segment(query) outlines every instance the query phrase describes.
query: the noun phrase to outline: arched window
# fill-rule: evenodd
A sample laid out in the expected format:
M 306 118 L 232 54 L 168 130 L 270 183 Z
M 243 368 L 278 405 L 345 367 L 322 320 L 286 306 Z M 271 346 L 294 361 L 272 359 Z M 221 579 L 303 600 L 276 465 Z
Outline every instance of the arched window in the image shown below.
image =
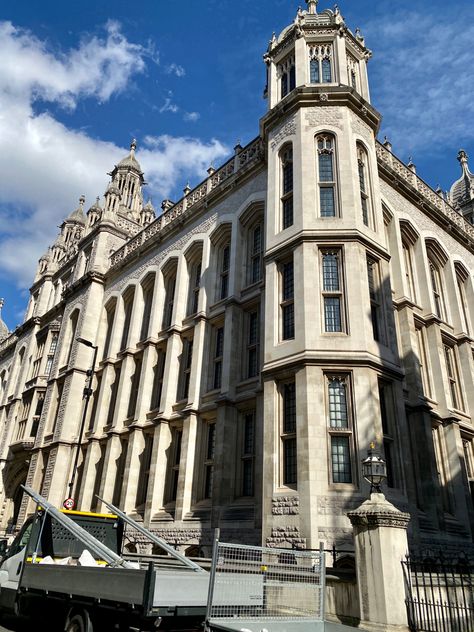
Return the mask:
M 358 143 L 357 147 L 358 169 L 360 194 L 361 206 L 363 223 L 367 226 L 370 226 L 372 222 L 372 214 L 370 190 L 370 181 L 368 155 L 364 147 Z
M 144 340 L 148 337 L 150 324 L 152 306 L 153 302 L 155 281 L 155 275 L 151 272 L 146 278 L 142 284 L 143 306 L 143 312 L 141 329 L 140 334 L 140 340 Z
M 199 296 L 200 292 L 201 280 L 201 273 L 202 265 L 200 260 L 194 262 L 190 265 L 189 288 L 188 307 L 187 314 L 190 315 L 195 314 L 198 310 Z
M 296 85 L 296 79 L 295 62 L 294 57 L 288 57 L 279 65 L 279 69 L 281 90 L 281 98 L 283 98 L 293 90 L 295 89 Z
M 347 64 L 348 82 L 350 86 L 356 90 L 360 89 L 359 88 L 360 78 L 360 71 L 359 62 L 355 58 L 348 54 L 347 57 Z
M 318 168 L 318 181 L 319 191 L 320 213 L 320 217 L 336 217 L 336 185 L 335 162 L 335 140 L 333 136 L 329 134 L 319 134 L 317 138 Z
M 249 237 L 249 284 L 254 284 L 261 280 L 263 263 L 262 259 L 263 253 L 263 226 L 260 222 L 250 230 Z
M 333 81 L 332 60 L 332 44 L 318 44 L 316 45 L 312 45 L 308 48 L 310 63 L 310 83 L 315 84 L 326 83 L 330 83 Z
M 468 288 L 467 288 L 469 277 L 469 272 L 461 263 L 455 263 L 456 282 L 458 293 L 458 299 L 460 304 L 461 326 L 463 331 L 470 335 L 472 329 L 468 305 L 467 292 Z
M 230 262 L 230 243 L 226 243 L 221 249 L 219 260 L 220 258 L 219 264 L 220 268 L 219 277 L 219 301 L 227 298 L 229 291 L 229 284 Z
M 429 268 L 428 272 L 431 286 L 432 305 L 435 315 L 443 321 L 447 320 L 446 304 L 444 291 L 443 272 L 443 268 L 447 259 L 441 248 L 435 242 L 428 242 L 427 246 L 428 264 Z
M 65 365 L 68 365 L 71 359 L 72 350 L 74 345 L 79 314 L 79 309 L 75 309 L 71 315 L 69 321 L 69 325 L 67 343 L 66 350 L 67 348 L 67 357 Z
M 116 309 L 116 299 L 113 299 L 106 307 L 106 334 L 105 338 L 103 355 L 103 359 L 106 359 L 110 355 L 110 351 L 113 327 L 115 317 Z
M 294 219 L 293 214 L 293 150 L 291 145 L 286 145 L 281 152 L 281 194 L 282 216 L 282 226 L 284 230 L 294 224 L 293 223 Z
M 331 482 L 335 484 L 345 484 L 353 482 L 353 450 L 352 421 L 350 407 L 350 396 L 349 392 L 350 386 L 349 375 L 327 375 L 327 394 L 328 424 L 329 444 L 331 463 Z
M 132 311 L 134 302 L 135 292 L 135 288 L 131 287 L 124 295 L 123 300 L 123 308 L 124 318 L 120 350 L 125 349 L 129 343 L 129 335 L 132 316 Z

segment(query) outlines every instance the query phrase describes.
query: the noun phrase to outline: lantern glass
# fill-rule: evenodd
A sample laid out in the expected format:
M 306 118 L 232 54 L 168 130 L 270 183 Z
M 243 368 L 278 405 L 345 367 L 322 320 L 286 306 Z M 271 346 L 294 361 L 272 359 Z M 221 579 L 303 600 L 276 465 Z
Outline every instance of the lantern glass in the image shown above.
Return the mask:
M 365 480 L 371 484 L 371 493 L 374 491 L 381 493 L 380 485 L 387 479 L 387 472 L 386 463 L 380 456 L 374 455 L 370 450 L 368 456 L 362 463 L 362 473 Z

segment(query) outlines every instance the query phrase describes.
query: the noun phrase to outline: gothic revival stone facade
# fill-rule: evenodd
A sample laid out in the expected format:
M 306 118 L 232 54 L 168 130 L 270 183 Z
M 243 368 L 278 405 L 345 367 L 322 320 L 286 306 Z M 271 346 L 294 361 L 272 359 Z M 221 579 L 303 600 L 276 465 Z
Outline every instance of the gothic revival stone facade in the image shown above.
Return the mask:
M 210 168 L 208 178 L 176 203 L 165 199 L 159 217 L 143 199 L 143 175 L 132 144 L 130 154 L 113 169 L 106 194 L 85 213 L 84 202 L 63 222 L 59 237 L 39 263 L 25 322 L 11 334 L 0 324 L 1 531 L 10 531 L 32 509 L 18 487 L 25 482 L 59 505 L 67 498 L 76 452 L 79 458 L 73 494 L 82 510 L 100 510 L 96 494 L 110 500 L 186 551 L 208 553 L 213 528 L 219 526 L 224 540 L 285 546 L 351 545 L 351 526 L 346 514 L 369 494 L 359 466 L 373 440 L 388 463 L 387 497 L 398 507 L 411 514 L 410 537 L 413 544 L 468 546 L 474 533 L 474 512 L 470 486 L 474 485 L 474 337 L 474 229 L 472 222 L 474 187 L 465 152 L 459 153 L 463 174 L 448 196 L 432 189 L 392 153 L 390 143 L 376 140 L 381 117 L 370 103 L 367 65 L 371 55 L 360 33 L 351 33 L 338 10 L 317 12 L 317 2 L 310 0 L 291 25 L 271 41 L 266 55 L 268 112 L 260 122 L 260 135 L 218 169 Z M 92 365 L 93 350 L 77 338 L 97 346 L 97 359 L 83 436 L 79 444 L 86 370 Z

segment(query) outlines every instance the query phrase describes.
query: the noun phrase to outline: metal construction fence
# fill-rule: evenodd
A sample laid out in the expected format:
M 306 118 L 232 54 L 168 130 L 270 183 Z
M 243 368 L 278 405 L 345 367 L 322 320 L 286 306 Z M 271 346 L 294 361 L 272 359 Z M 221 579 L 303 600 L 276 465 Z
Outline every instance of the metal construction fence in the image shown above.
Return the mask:
M 441 558 L 433 559 L 415 559 L 408 557 L 402 563 L 404 570 L 407 590 L 406 601 L 409 626 L 412 632 L 474 632 L 474 597 L 473 593 L 474 573 L 474 565 L 468 559 L 462 559 L 456 562 L 447 562 Z
M 231 619 L 288 621 L 303 620 L 322 621 L 324 617 L 325 565 L 324 551 L 312 552 L 244 546 L 217 542 L 215 546 L 211 574 L 211 586 L 208 607 L 208 620 Z

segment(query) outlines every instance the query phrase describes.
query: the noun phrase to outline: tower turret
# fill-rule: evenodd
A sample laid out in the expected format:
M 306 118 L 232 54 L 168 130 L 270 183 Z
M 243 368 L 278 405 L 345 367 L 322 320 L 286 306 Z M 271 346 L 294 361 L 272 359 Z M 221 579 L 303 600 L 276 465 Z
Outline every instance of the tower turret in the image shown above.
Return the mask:
M 354 34 L 348 29 L 338 8 L 317 12 L 318 4 L 317 0 L 306 0 L 307 11 L 299 9 L 294 22 L 282 31 L 278 38 L 273 37 L 264 58 L 269 70 L 268 83 L 268 92 L 269 110 L 274 107 L 296 88 L 309 87 L 326 88 L 340 86 L 349 86 L 370 103 L 366 66 L 372 52 L 366 48 L 359 30 Z
M 143 200 L 142 188 L 145 184 L 144 176 L 139 163 L 136 158 L 135 153 L 137 142 L 133 139 L 130 146 L 130 151 L 129 155 L 119 162 L 109 174 L 112 178 L 105 195 L 106 202 L 105 206 L 105 210 L 124 215 L 140 223 L 140 211 L 142 210 Z
M 463 215 L 469 222 L 474 223 L 474 175 L 470 172 L 468 162 L 469 158 L 465 150 L 461 149 L 458 154 L 457 158 L 460 163 L 462 171 L 462 175 L 452 186 L 450 192 L 450 201 Z

